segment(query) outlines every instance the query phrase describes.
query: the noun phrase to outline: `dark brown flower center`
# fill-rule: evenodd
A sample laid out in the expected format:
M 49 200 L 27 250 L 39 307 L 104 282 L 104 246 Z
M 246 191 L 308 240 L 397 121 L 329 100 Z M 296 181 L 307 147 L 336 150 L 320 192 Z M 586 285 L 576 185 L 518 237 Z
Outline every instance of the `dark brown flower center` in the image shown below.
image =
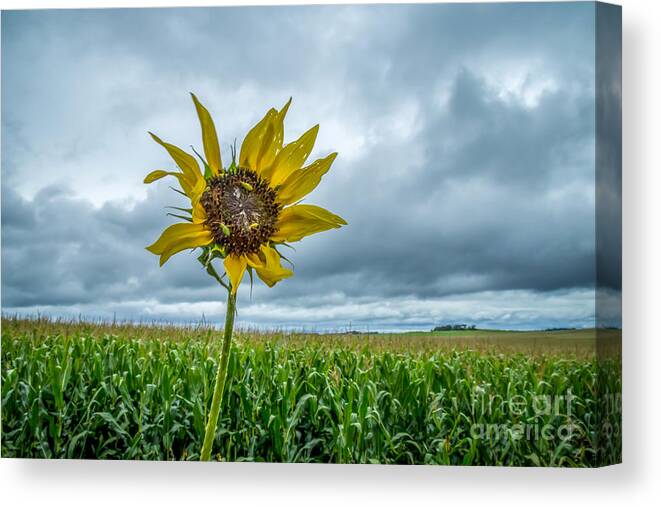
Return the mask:
M 281 207 L 276 201 L 277 194 L 266 181 L 251 170 L 240 168 L 231 173 L 223 173 L 210 179 L 206 190 L 200 199 L 207 215 L 206 224 L 213 233 L 215 242 L 225 248 L 226 252 L 238 255 L 257 253 L 261 245 L 267 242 L 276 230 L 276 223 Z

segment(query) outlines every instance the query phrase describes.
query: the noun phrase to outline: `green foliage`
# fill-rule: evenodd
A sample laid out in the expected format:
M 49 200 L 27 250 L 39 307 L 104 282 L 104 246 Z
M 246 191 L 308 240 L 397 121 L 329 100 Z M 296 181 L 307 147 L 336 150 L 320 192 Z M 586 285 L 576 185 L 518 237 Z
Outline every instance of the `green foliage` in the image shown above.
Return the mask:
M 386 347 L 343 347 L 337 337 L 325 344 L 317 340 L 280 340 L 275 336 L 239 335 L 230 359 L 228 381 L 214 447 L 224 460 L 245 461 L 485 465 L 590 466 L 620 461 L 619 411 L 602 403 L 608 393 L 620 393 L 620 360 L 521 354 L 426 347 L 404 351 Z M 198 460 L 220 347 L 219 333 L 203 328 L 181 332 L 168 328 L 141 333 L 141 328 L 80 325 L 43 325 L 2 321 L 2 457 Z M 515 439 L 519 425 L 532 434 Z M 571 437 L 561 439 L 562 429 L 571 425 Z M 541 407 L 548 398 L 557 407 L 547 410 Z M 552 439 L 534 435 L 546 427 Z M 566 407 L 566 395 L 572 395 L 570 412 Z M 610 423 L 608 436 L 600 421 Z

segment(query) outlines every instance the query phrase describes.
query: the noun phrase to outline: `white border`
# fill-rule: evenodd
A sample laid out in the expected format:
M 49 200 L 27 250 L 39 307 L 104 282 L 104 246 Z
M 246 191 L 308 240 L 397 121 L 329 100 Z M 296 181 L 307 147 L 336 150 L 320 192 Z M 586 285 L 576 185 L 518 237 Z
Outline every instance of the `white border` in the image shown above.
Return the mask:
M 657 127 L 660 104 L 661 76 L 658 63 L 661 52 L 660 3 L 640 0 L 623 0 L 624 68 L 624 173 L 623 184 L 624 208 L 624 455 L 625 465 L 598 470 L 470 468 L 429 467 L 250 464 L 225 464 L 0 460 L 0 502 L 4 505 L 206 505 L 342 505 L 415 505 L 424 503 L 452 505 L 603 505 L 651 505 L 661 497 L 660 474 L 661 447 L 659 397 L 661 349 L 658 317 L 661 301 L 659 218 L 661 214 L 661 160 L 659 150 L 661 131 Z M 278 4 L 266 0 L 236 2 L 167 0 L 153 1 L 0 1 L 1 9 L 22 8 Z M 294 5 L 314 2 L 288 1 Z

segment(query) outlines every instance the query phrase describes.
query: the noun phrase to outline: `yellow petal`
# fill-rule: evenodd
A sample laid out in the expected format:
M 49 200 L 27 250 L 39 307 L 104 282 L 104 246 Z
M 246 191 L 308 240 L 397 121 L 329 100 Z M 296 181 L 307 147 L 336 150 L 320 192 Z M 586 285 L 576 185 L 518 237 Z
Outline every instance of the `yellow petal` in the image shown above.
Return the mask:
M 263 176 L 273 163 L 277 155 L 283 147 L 284 135 L 284 120 L 292 100 L 291 98 L 275 116 L 265 132 L 264 138 L 256 162 L 256 170 Z
M 203 145 L 207 163 L 209 166 L 213 175 L 217 175 L 222 168 L 222 164 L 218 139 L 216 129 L 212 117 L 206 108 L 200 103 L 195 95 L 191 93 L 192 98 L 194 102 L 200 123 L 202 133 Z
M 150 132 L 151 137 L 159 144 L 165 148 L 178 166 L 186 176 L 187 180 L 192 182 L 196 182 L 200 179 L 204 179 L 199 167 L 195 158 L 179 148 L 163 141 L 154 134 Z
M 275 242 L 293 242 L 298 241 L 304 237 L 313 234 L 346 225 L 346 221 L 340 217 L 318 206 L 304 204 L 300 204 L 285 208 L 281 213 L 277 225 L 277 231 L 272 235 L 270 239 Z
M 201 224 L 189 223 L 177 223 L 167 228 L 155 243 L 147 247 L 148 251 L 160 256 L 160 265 L 162 266 L 172 255 L 186 249 L 207 245 L 213 241 L 213 234 Z
M 194 201 L 199 200 L 199 198 L 206 188 L 206 183 L 204 177 L 196 182 L 189 180 L 185 174 L 178 172 L 171 172 L 159 170 L 155 170 L 148 174 L 144 179 L 144 183 L 149 184 L 166 176 L 173 176 L 177 178 L 184 193 Z
M 162 170 L 156 170 L 151 172 L 144 178 L 144 182 L 145 184 L 149 184 L 162 178 L 169 175 L 173 175 L 176 173 L 169 172 Z
M 299 200 L 316 188 L 322 177 L 330 168 L 338 153 L 334 153 L 322 159 L 318 159 L 307 167 L 294 171 L 282 184 L 278 191 L 278 201 L 284 205 L 291 204 Z
M 265 264 L 265 260 L 261 258 L 258 254 L 254 253 L 250 253 L 252 254 L 246 254 L 247 265 L 253 268 L 263 267 Z
M 236 294 L 246 269 L 247 265 L 247 260 L 245 256 L 238 256 L 230 254 L 225 258 L 224 263 L 225 270 L 230 280 L 232 289 L 232 294 Z
M 264 245 L 263 244 L 261 251 L 265 259 L 264 266 L 256 268 L 257 275 L 264 283 L 270 287 L 272 287 L 278 282 L 293 275 L 293 271 L 289 269 L 282 267 L 281 262 L 281 258 L 279 254 L 274 248 Z
M 253 168 L 258 174 L 262 174 L 265 167 L 262 160 L 274 157 L 277 149 L 275 138 L 275 116 L 268 124 L 263 136 L 261 145 L 254 163 Z
M 267 286 L 272 287 L 280 281 L 293 275 L 293 271 L 286 268 L 281 268 L 281 270 L 271 270 L 264 268 L 257 268 L 256 272 L 258 276 Z
M 288 176 L 296 170 L 301 168 L 312 151 L 320 125 L 316 125 L 306 132 L 297 140 L 285 146 L 277 155 L 271 167 L 265 175 L 271 181 L 271 185 L 274 187 L 285 181 Z
M 266 114 L 263 119 L 254 126 L 245 137 L 240 150 L 239 165 L 253 170 L 259 173 L 257 166 L 257 161 L 267 129 L 277 114 L 276 110 L 272 108 Z
M 202 205 L 198 202 L 197 204 L 193 206 L 192 215 L 192 220 L 194 224 L 202 223 L 206 221 L 207 217 L 206 211 Z
M 204 178 L 200 178 L 197 182 L 194 187 L 189 190 L 186 194 L 190 197 L 193 207 L 195 207 L 199 202 L 207 186 L 207 182 Z

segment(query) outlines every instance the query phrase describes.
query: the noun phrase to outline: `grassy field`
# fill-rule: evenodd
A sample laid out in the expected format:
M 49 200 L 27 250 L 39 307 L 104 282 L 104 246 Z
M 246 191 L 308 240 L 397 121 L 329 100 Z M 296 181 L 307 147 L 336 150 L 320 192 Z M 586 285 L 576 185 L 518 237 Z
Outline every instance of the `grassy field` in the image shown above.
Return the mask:
M 563 332 L 530 332 L 459 331 L 389 335 L 319 335 L 315 334 L 238 332 L 229 366 L 230 379 L 214 447 L 217 459 L 288 462 L 453 464 L 474 465 L 589 466 L 618 462 L 621 458 L 620 405 L 620 390 L 619 331 L 600 332 L 600 357 L 595 357 L 595 330 Z M 135 326 L 2 318 L 2 457 L 174 460 L 198 458 L 220 345 L 218 332 L 207 327 Z

